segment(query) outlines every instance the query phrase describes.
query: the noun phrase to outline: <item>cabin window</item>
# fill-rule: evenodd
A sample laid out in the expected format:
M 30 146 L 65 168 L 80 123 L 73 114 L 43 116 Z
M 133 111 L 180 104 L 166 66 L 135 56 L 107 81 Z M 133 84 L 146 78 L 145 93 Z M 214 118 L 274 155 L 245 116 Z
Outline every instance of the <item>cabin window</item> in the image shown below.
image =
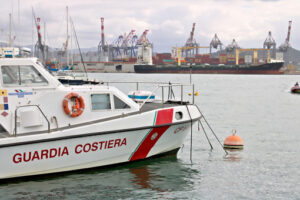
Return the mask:
M 23 86 L 30 85 L 47 85 L 48 82 L 46 80 L 33 66 L 2 66 L 1 69 L 2 73 L 3 83 L 6 85 L 13 85 L 11 86 L 20 85 L 25 85 Z
M 111 109 L 110 95 L 108 94 L 92 94 L 91 97 L 92 106 L 92 110 L 102 110 Z
M 114 99 L 115 109 L 127 109 L 131 107 L 116 96 L 114 94 Z

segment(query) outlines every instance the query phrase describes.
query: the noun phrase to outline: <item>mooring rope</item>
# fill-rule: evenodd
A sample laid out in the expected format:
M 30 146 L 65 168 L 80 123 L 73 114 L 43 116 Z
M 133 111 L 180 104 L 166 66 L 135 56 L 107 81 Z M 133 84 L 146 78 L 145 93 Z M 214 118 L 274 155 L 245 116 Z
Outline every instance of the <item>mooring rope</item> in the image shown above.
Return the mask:
M 204 132 L 208 142 L 211 148 L 212 151 L 213 147 L 208 137 L 203 125 L 201 121 L 201 119 L 199 119 L 198 124 L 198 130 L 200 131 L 199 123 L 201 125 L 202 129 Z
M 190 147 L 190 158 L 191 164 L 193 164 L 192 159 L 192 128 L 193 130 L 192 122 L 192 118 L 189 110 L 187 104 L 186 106 L 187 110 L 190 117 L 191 127 L 191 132 Z
M 224 147 L 215 133 L 208 122 L 205 117 L 200 110 L 198 106 L 198 105 L 195 104 L 198 110 L 202 116 L 205 122 L 215 137 L 220 145 L 221 145 L 222 148 L 225 152 L 227 156 L 228 154 L 228 153 L 224 148 Z

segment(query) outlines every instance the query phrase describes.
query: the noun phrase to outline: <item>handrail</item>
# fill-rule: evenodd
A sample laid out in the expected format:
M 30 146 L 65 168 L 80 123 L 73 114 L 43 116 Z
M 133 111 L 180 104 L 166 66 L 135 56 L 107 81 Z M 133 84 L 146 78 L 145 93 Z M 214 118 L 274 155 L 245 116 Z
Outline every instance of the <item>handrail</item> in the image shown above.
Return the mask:
M 183 86 L 192 86 L 192 91 L 193 89 L 192 94 L 193 98 L 192 99 L 192 104 L 194 104 L 194 92 L 195 94 L 194 89 L 194 84 L 171 84 L 169 83 L 165 85 L 158 85 L 151 93 L 147 98 L 147 99 L 144 100 L 140 106 L 140 110 L 144 105 L 151 97 L 154 93 L 156 91 L 160 88 L 162 88 L 162 105 L 164 102 L 164 88 L 166 87 L 170 87 L 168 88 L 175 86 L 175 87 L 177 86 L 179 87 L 180 85 L 181 91 L 181 105 L 183 101 Z
M 19 108 L 25 107 L 29 107 L 33 106 L 37 107 L 42 114 L 43 116 L 46 120 L 48 124 L 48 133 L 50 133 L 50 123 L 46 116 L 38 105 L 25 105 L 23 106 L 18 106 L 15 111 L 15 126 L 14 130 L 15 130 L 14 136 L 17 136 L 17 112 Z
M 157 86 L 145 100 L 141 103 L 140 108 L 141 109 L 144 105 L 159 88 L 162 88 L 162 105 L 164 102 L 164 91 L 163 91 L 165 87 L 168 87 L 169 89 L 173 87 L 181 87 L 181 97 L 180 95 L 181 101 L 181 105 L 183 101 L 183 86 L 191 86 L 192 88 L 192 93 L 193 95 L 192 100 L 192 104 L 194 104 L 194 91 L 195 89 L 194 84 L 185 84 L 177 83 L 163 82 L 159 82 L 141 81 L 106 81 L 108 82 L 103 81 L 100 83 L 104 84 L 109 87 L 109 84 L 112 83 L 119 83 L 136 84 L 136 90 L 139 90 L 139 84 L 161 84 Z
M 154 82 L 148 81 L 106 81 L 108 82 L 104 81 L 101 81 L 101 83 L 148 83 L 163 84 L 169 84 L 169 82 L 156 82 L 152 81 Z M 174 84 L 181 84 L 179 83 L 171 83 Z
M 169 84 L 169 82 L 158 82 L 142 81 L 101 81 L 101 84 L 106 84 L 106 86 L 109 86 L 110 83 L 125 83 L 130 84 L 135 83 L 136 85 L 136 90 L 140 89 L 139 88 L 139 84 Z M 179 83 L 172 83 L 175 84 L 181 84 Z

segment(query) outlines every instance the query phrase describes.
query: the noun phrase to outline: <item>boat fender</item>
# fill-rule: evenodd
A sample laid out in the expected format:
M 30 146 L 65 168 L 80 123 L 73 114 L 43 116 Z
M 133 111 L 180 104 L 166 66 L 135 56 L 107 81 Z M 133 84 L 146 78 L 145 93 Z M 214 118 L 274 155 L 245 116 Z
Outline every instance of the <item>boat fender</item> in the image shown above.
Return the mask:
M 76 117 L 80 116 L 83 112 L 85 107 L 84 100 L 83 98 L 76 93 L 70 92 L 72 93 L 67 94 L 64 98 L 63 103 L 63 109 L 65 113 L 71 117 Z M 71 108 L 70 110 L 69 106 L 69 102 L 74 102 L 74 104 Z M 74 98 L 75 100 L 75 101 L 73 100 Z

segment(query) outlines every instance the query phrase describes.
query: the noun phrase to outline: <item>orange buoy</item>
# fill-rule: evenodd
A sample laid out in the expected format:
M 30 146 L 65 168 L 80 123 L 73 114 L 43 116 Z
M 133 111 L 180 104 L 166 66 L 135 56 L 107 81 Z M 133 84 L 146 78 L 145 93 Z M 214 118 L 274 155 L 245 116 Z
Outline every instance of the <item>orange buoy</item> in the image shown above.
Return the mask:
M 240 137 L 236 135 L 236 130 L 235 132 L 234 130 L 232 135 L 227 137 L 224 142 L 224 148 L 229 149 L 243 149 L 243 141 Z

